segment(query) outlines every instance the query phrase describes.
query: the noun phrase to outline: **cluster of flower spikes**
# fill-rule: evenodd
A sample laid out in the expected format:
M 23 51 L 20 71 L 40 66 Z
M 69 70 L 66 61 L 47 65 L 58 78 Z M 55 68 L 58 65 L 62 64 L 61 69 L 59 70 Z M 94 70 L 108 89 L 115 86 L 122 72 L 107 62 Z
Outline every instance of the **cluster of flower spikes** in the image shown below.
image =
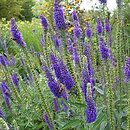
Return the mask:
M 54 70 L 57 78 L 58 78 L 61 84 L 62 82 L 69 91 L 74 85 L 74 82 L 70 73 L 68 69 L 67 68 L 67 67 L 61 59 L 59 60 L 52 52 L 50 55 L 50 59 L 52 66 L 52 67 Z
M 125 61 L 124 71 L 125 81 L 125 82 L 129 82 L 130 80 L 130 57 L 127 57 Z
M 10 31 L 12 35 L 12 39 L 18 44 L 22 46 L 24 49 L 26 46 L 25 40 L 24 42 L 21 32 L 18 30 L 18 28 L 14 18 L 11 18 L 10 25 Z
M 54 20 L 56 28 L 60 30 L 63 29 L 67 28 L 66 27 L 65 19 L 62 5 L 60 3 L 61 0 L 55 0 L 54 3 Z
M 6 80 L 2 80 L 2 84 L 1 82 L 0 86 L 3 96 L 3 98 L 5 102 L 7 108 L 10 108 L 10 100 L 11 94 L 10 90 L 5 81 Z
M 115 58 L 110 47 L 112 47 L 112 35 L 110 23 L 107 17 L 105 20 L 104 27 L 104 28 L 106 32 L 107 34 L 108 32 L 109 37 L 109 41 L 106 42 L 109 42 L 107 45 L 103 38 L 102 33 L 103 35 L 103 29 L 102 22 L 99 17 L 98 19 L 97 17 L 96 22 L 96 32 L 99 37 L 99 43 L 98 41 L 100 53 L 101 59 L 109 59 L 115 67 L 116 63 Z

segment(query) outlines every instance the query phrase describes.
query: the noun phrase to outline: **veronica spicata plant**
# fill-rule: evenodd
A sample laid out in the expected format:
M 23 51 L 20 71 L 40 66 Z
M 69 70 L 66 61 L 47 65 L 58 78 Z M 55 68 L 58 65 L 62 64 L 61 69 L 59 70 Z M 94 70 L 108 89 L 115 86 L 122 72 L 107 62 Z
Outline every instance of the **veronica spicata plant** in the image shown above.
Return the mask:
M 40 14 L 38 19 L 30 23 L 26 22 L 19 24 L 21 22 L 16 22 L 14 18 L 11 18 L 10 23 L 10 36 L 12 39 L 6 39 L 5 33 L 0 33 L 0 41 L 3 49 L 0 55 L 0 129 L 23 130 L 78 130 L 126 130 L 130 130 L 130 91 L 129 87 L 130 83 L 130 57 L 122 48 L 122 28 L 123 19 L 122 10 L 122 0 L 117 0 L 117 22 L 113 23 L 113 17 L 115 16 L 106 17 L 105 13 L 101 13 L 102 18 L 97 15 L 93 20 L 82 22 L 80 10 L 72 9 L 71 17 L 65 15 L 65 8 L 72 8 L 68 5 L 64 5 L 60 0 L 51 0 L 44 3 L 47 6 L 51 4 L 47 2 L 53 2 L 53 10 L 52 18 L 54 22 L 53 25 L 50 21 L 47 16 L 49 12 L 47 12 L 45 16 Z M 106 8 L 107 0 L 99 0 L 99 1 L 104 12 Z M 70 34 L 66 20 L 70 20 L 73 29 Z M 12 44 L 14 42 L 17 44 Z M 73 2 L 77 3 L 78 1 Z

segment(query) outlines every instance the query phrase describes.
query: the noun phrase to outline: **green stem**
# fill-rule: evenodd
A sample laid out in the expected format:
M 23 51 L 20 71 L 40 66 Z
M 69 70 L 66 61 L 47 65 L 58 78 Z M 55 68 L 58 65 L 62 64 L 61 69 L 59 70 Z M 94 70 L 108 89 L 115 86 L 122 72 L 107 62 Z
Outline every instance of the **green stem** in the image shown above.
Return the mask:
M 110 126 L 111 130 L 115 130 L 114 119 L 114 114 L 113 110 L 114 112 L 113 103 L 113 92 L 112 87 L 111 80 L 110 76 L 111 78 L 110 69 L 109 63 L 107 60 L 106 64 L 107 72 L 106 70 L 107 76 L 108 81 L 107 79 L 108 91 L 108 106 L 109 116 Z
M 117 69 L 119 81 L 119 89 L 120 101 L 119 114 L 122 109 L 121 107 L 122 105 L 122 96 L 121 95 L 123 94 L 124 88 L 123 83 L 122 80 L 123 82 L 122 77 L 122 68 L 123 70 L 122 65 L 122 55 L 123 57 L 122 52 L 122 47 L 121 49 L 122 45 L 121 42 L 122 44 L 122 29 L 121 31 L 122 21 L 121 15 L 122 9 L 122 0 L 118 0 L 117 3 L 118 1 L 118 10 L 117 14 L 118 12 L 117 19 Z M 121 120 L 119 120 L 118 125 L 119 123 L 118 129 L 121 130 Z

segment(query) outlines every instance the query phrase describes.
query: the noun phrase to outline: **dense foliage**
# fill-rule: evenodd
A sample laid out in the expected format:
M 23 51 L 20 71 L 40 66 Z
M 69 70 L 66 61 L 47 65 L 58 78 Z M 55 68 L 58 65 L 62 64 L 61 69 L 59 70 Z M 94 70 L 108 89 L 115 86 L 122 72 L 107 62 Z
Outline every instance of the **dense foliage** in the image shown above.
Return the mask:
M 0 3 L 0 19 L 3 18 L 7 18 L 8 20 L 12 17 L 18 17 L 20 15 L 21 7 L 23 3 L 23 0 L 18 0 L 20 1 L 14 0 L 1 0 Z
M 19 18 L 23 20 L 29 20 L 29 21 L 31 20 L 33 16 L 32 12 L 32 8 L 35 4 L 34 0 L 17 0 L 19 1 L 15 0 L 1 0 L 0 3 L 0 19 L 2 18 L 6 18 L 8 20 L 12 17 Z

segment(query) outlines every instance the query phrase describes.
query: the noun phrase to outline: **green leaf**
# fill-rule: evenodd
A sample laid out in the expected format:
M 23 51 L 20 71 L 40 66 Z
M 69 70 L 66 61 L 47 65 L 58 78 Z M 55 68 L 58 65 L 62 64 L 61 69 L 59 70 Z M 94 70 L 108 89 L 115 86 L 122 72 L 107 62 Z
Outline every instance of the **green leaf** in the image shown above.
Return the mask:
M 73 102 L 68 102 L 71 104 L 77 107 L 82 108 L 86 108 L 86 104 Z
M 104 113 L 100 115 L 99 115 L 95 122 L 93 124 L 94 128 L 99 129 L 100 127 L 101 122 L 105 120 L 106 117 Z
M 104 94 L 103 90 L 95 86 L 96 91 L 102 95 L 104 95 Z
M 107 121 L 103 121 L 100 126 L 100 130 L 105 130 L 105 128 L 107 125 Z
M 74 120 L 71 120 L 67 123 L 61 128 L 59 129 L 62 130 L 68 130 L 69 128 L 73 128 L 80 125 L 81 124 L 81 120 L 77 119 L 72 119 Z

